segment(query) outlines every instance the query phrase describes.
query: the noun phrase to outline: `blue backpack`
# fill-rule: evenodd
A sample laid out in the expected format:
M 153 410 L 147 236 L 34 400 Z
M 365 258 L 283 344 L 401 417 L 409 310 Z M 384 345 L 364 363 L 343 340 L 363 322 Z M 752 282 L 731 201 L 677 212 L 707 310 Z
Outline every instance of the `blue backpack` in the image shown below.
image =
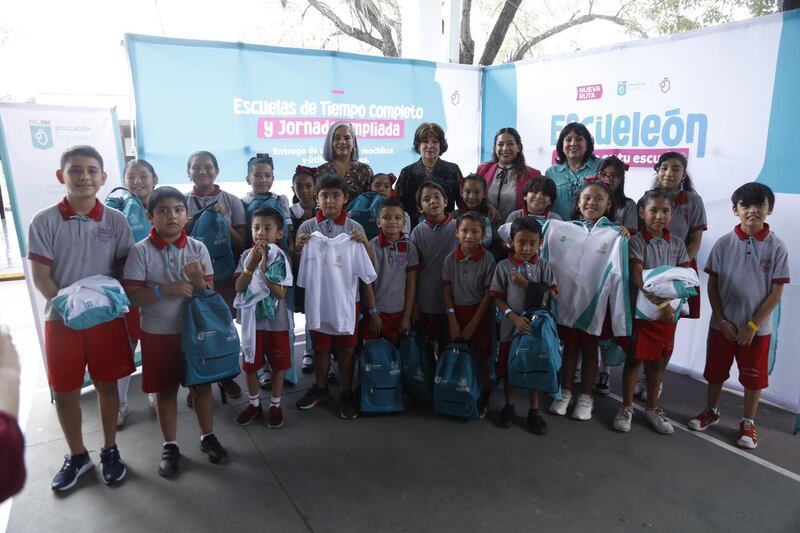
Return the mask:
M 284 211 L 277 196 L 271 193 L 256 195 L 245 207 L 246 223 L 246 248 L 251 248 L 253 244 L 251 231 L 253 214 L 260 209 L 265 208 L 270 208 L 275 210 L 283 215 Z M 283 237 L 278 240 L 279 247 L 285 251 L 288 251 L 288 239 L 289 233 L 286 221 L 284 219 L 283 226 Z
M 434 413 L 479 420 L 478 405 L 478 399 L 481 393 L 481 389 L 478 380 L 478 374 L 477 361 L 467 344 L 454 343 L 448 345 L 444 352 L 439 356 L 434 383 Z
M 510 350 L 508 365 L 508 378 L 510 387 L 524 389 L 541 391 L 553 394 L 557 394 L 560 390 L 558 375 L 562 362 L 559 346 L 556 324 L 550 312 L 545 310 L 537 310 L 526 314 L 531 320 L 531 332 L 525 336 L 515 331 Z
M 138 242 L 148 237 L 152 225 L 147 217 L 147 212 L 139 199 L 128 191 L 125 187 L 116 187 L 110 191 L 105 200 L 105 205 L 121 212 L 126 218 L 131 231 L 134 242 Z M 111 196 L 118 191 L 122 191 L 122 194 L 118 196 Z
M 347 208 L 347 216 L 357 222 L 363 227 L 368 239 L 372 239 L 378 235 L 378 231 L 377 222 L 380 208 L 387 197 L 372 191 L 359 194 L 355 199 L 351 201 Z
M 209 289 L 195 291 L 193 296 L 186 305 L 184 327 L 181 342 L 181 346 L 185 367 L 181 384 L 187 387 L 206 383 L 210 383 L 233 377 L 240 373 L 240 341 L 228 305 L 219 294 Z
M 432 358 L 427 353 L 424 337 L 419 331 L 411 330 L 409 334 L 402 338 L 399 345 L 399 351 L 401 362 L 403 388 L 413 399 L 429 403 L 433 402 L 433 369 Z
M 386 339 L 379 338 L 367 342 L 359 355 L 360 411 L 367 413 L 383 413 L 404 411 L 400 356 L 394 345 Z
M 235 270 L 234 259 L 232 249 L 230 232 L 224 217 L 212 208 L 217 204 L 214 203 L 201 210 L 194 215 L 194 224 L 190 235 L 204 243 L 209 252 L 214 272 L 214 281 L 231 279 Z

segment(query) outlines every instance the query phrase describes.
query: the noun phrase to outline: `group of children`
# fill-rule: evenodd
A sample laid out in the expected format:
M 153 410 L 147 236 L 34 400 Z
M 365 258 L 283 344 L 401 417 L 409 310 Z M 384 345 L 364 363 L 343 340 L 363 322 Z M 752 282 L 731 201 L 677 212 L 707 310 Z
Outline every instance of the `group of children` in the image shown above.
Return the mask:
M 447 213 L 447 192 L 435 181 L 425 181 L 415 193 L 421 221 L 410 231 L 403 203 L 393 197 L 391 174 L 375 174 L 370 190 L 385 196 L 377 217 L 378 235 L 369 240 L 362 226 L 347 215 L 348 185 L 338 174 L 317 175 L 314 169 L 298 166 L 292 181 L 296 202 L 272 194 L 273 164 L 267 155 L 249 161 L 247 179 L 253 190 L 243 201 L 221 190 L 215 182 L 219 168 L 213 153 L 197 152 L 188 159 L 187 173 L 195 188 L 186 196 L 173 187 L 160 186 L 153 167 L 139 159 L 125 166 L 125 185 L 147 211 L 149 235 L 135 243 L 126 217 L 97 200 L 97 193 L 106 181 L 102 157 L 91 147 L 78 145 L 63 154 L 57 176 L 68 192 L 62 202 L 37 214 L 30 227 L 30 258 L 34 283 L 47 300 L 45 342 L 48 376 L 70 453 L 52 483 L 53 490 L 69 490 L 92 464 L 82 440 L 79 395 L 86 366 L 98 393 L 104 440 L 101 457 L 105 482 L 118 483 L 127 471 L 115 443 L 117 424 L 127 394 L 116 386 L 134 371 L 133 348 L 141 341 L 143 392 L 151 393 L 164 440 L 158 473 L 169 477 L 178 471 L 180 452 L 176 439 L 177 395 L 181 377 L 181 339 L 184 305 L 195 291 L 211 287 L 231 302 L 257 278 L 269 288 L 269 311 L 256 317 L 255 357 L 242 363 L 249 398 L 236 423 L 246 425 L 265 413 L 260 403 L 258 373 L 267 365 L 273 375 L 266 427 L 277 428 L 284 424 L 281 400 L 285 372 L 292 367 L 293 312 L 303 307 L 312 325 L 307 340 L 313 351 L 314 384 L 295 404 L 303 411 L 329 399 L 329 367 L 334 353 L 339 367 L 339 415 L 346 420 L 358 417 L 353 388 L 354 359 L 359 343 L 381 336 L 396 344 L 414 327 L 424 331 L 435 354 L 451 342 L 467 342 L 480 363 L 480 415 L 486 414 L 492 389 L 490 360 L 504 389 L 505 403 L 497 418 L 498 427 L 510 428 L 516 415 L 508 379 L 508 361 L 512 338 L 532 330 L 526 313 L 532 287 L 543 286 L 562 312 L 571 305 L 569 298 L 559 299 L 559 264 L 547 262 L 539 253 L 555 214 L 556 189 L 549 177 L 535 177 L 524 186 L 525 206 L 501 221 L 487 203 L 486 181 L 473 174 L 462 180 L 459 212 Z M 758 444 L 754 419 L 761 389 L 766 388 L 771 315 L 789 278 L 786 248 L 764 222 L 774 207 L 774 195 L 765 185 L 748 182 L 732 195 L 733 210 L 741 224 L 715 244 L 706 267 L 712 312 L 705 377 L 709 383 L 708 406 L 688 426 L 701 431 L 719 421 L 719 394 L 735 357 L 746 393 L 739 445 L 753 449 Z M 693 191 L 683 155 L 671 152 L 660 157 L 652 190 L 636 203 L 624 196 L 624 164 L 613 156 L 599 166 L 598 176 L 584 181 L 577 198 L 572 222 L 591 232 L 610 227 L 628 244 L 632 289 L 643 292 L 642 271 L 662 266 L 693 266 L 706 220 L 701 198 Z M 548 408 L 554 415 L 565 415 L 574 399 L 573 419 L 590 420 L 593 407 L 592 388 L 608 387 L 607 368 L 600 366 L 600 382 L 596 382 L 601 341 L 610 337 L 627 353 L 623 376 L 623 406 L 612 423 L 616 431 L 630 432 L 639 367 L 644 360 L 648 420 L 659 433 L 672 433 L 672 426 L 658 405 L 662 374 L 671 354 L 677 324 L 669 301 L 644 293 L 661 310 L 657 321 L 636 320 L 631 336 L 612 335 L 608 317 L 589 317 L 606 325 L 599 336 L 562 324 L 558 327 L 564 355 L 560 396 Z M 60 288 L 97 273 L 121 279 L 134 309 L 128 316 L 81 331 L 67 328 L 49 304 Z M 239 263 L 231 279 L 215 279 L 212 259 L 203 243 L 190 236 L 194 215 L 209 207 L 223 216 Z M 200 428 L 200 448 L 214 464 L 227 459 L 227 453 L 214 433 L 211 383 L 192 387 L 190 397 Z M 317 237 L 352 241 L 364 249 L 375 271 L 368 275 L 335 254 L 312 267 L 307 250 Z M 351 268 L 357 283 L 343 287 L 319 287 L 304 268 Z M 351 332 L 320 325 L 317 306 L 334 308 L 355 325 Z M 531 390 L 527 426 L 538 436 L 547 432 L 539 394 Z M 581 390 L 573 399 L 574 376 L 580 359 Z M 497 354 L 493 353 L 493 333 L 499 321 Z M 553 239 L 550 247 L 569 246 L 566 239 Z M 254 203 L 273 196 L 275 203 Z

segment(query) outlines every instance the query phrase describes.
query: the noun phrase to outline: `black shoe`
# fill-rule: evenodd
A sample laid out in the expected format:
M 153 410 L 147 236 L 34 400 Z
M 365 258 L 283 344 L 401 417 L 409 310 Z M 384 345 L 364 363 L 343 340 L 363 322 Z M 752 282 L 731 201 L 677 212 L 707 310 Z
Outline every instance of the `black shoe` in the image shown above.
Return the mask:
M 314 384 L 296 403 L 296 408 L 303 410 L 307 410 L 312 408 L 319 403 L 329 399 L 329 392 L 327 388 L 323 389 Z
M 125 476 L 127 471 L 125 463 L 121 459 L 118 448 L 115 444 L 113 447 L 101 449 L 101 459 L 103 480 L 107 484 L 112 484 L 120 482 Z
M 51 488 L 57 491 L 65 491 L 71 489 L 77 482 L 80 477 L 94 466 L 90 459 L 88 451 L 84 451 L 82 454 L 74 455 L 65 455 L 65 459 L 63 465 L 52 481 Z
M 491 388 L 486 387 L 482 390 L 477 402 L 479 420 L 485 418 L 488 412 L 489 403 L 491 392 Z
M 209 456 L 209 462 L 216 464 L 227 459 L 228 456 L 226 451 L 219 442 L 215 435 L 212 433 L 204 437 L 201 442 L 201 450 Z
M 509 428 L 512 426 L 515 415 L 515 408 L 513 404 L 506 404 L 503 408 L 501 412 L 497 421 L 498 427 L 503 428 Z
M 354 404 L 354 399 L 352 391 L 347 390 L 341 392 L 339 396 L 340 406 L 340 417 L 344 419 L 355 419 L 359 416 Z
M 545 435 L 547 432 L 547 426 L 545 421 L 542 415 L 540 410 L 536 409 L 530 409 L 528 413 L 527 420 L 527 425 L 531 432 L 537 435 Z
M 180 456 L 179 446 L 173 444 L 168 444 L 163 447 L 161 458 L 158 469 L 159 474 L 164 477 L 169 477 L 177 473 Z

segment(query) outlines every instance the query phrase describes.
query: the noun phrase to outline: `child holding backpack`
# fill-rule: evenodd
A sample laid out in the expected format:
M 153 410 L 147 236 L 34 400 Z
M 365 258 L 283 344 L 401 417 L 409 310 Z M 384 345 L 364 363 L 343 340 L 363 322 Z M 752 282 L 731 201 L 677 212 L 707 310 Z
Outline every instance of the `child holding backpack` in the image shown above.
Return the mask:
M 148 214 L 154 226 L 149 237 L 139 242 L 132 248 L 125 266 L 123 282 L 133 305 L 141 308 L 142 352 L 142 388 L 145 393 L 156 393 L 156 410 L 164 441 L 158 473 L 166 478 L 178 472 L 180 453 L 176 438 L 177 412 L 177 394 L 183 368 L 181 341 L 184 324 L 184 311 L 186 303 L 195 291 L 213 287 L 213 269 L 208 251 L 202 242 L 187 236 L 185 229 L 187 222 L 187 205 L 185 196 L 173 187 L 160 187 L 151 194 L 148 204 Z M 194 407 L 201 433 L 200 448 L 215 464 L 227 459 L 227 453 L 213 432 L 213 398 L 211 394 L 211 384 L 193 386 Z
M 530 319 L 523 316 L 524 312 L 528 310 L 528 290 L 531 283 L 545 284 L 550 287 L 552 298 L 557 292 L 557 285 L 555 273 L 548 263 L 537 256 L 542 240 L 542 227 L 534 217 L 522 217 L 512 221 L 510 229 L 510 242 L 513 252 L 509 257 L 498 264 L 493 275 L 490 292 L 503 318 L 500 323 L 499 350 L 496 372 L 503 381 L 505 404 L 497 422 L 499 427 L 508 428 L 512 425 L 515 414 L 512 389 L 509 385 L 508 372 L 508 360 L 515 330 L 524 335 L 530 333 L 531 329 Z M 548 430 L 540 409 L 540 396 L 538 391 L 530 390 L 530 406 L 527 417 L 528 428 L 536 435 L 544 435 Z
M 274 166 L 273 161 L 269 154 L 259 153 L 248 161 L 247 166 L 248 171 L 246 180 L 251 189 L 242 199 L 245 211 L 246 226 L 245 237 L 245 248 L 251 248 L 253 244 L 252 238 L 249 232 L 252 227 L 252 220 L 254 213 L 263 208 L 273 208 L 282 214 L 283 220 L 282 236 L 277 244 L 288 253 L 291 243 L 289 236 L 289 229 L 292 223 L 289 204 L 287 197 L 283 195 L 277 195 L 270 192 L 274 179 Z

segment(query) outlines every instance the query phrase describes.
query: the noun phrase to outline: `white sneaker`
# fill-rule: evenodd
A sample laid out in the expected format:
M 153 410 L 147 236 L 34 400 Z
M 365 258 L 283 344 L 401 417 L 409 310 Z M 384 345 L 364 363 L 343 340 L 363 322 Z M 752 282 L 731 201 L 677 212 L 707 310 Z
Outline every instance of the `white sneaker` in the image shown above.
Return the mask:
M 302 363 L 301 368 L 303 373 L 309 374 L 313 372 L 313 356 L 309 353 L 305 353 L 302 359 Z
M 646 383 L 642 390 L 641 395 L 641 400 L 645 402 L 647 402 L 647 392 Z M 658 396 L 657 400 L 661 398 L 660 397 L 662 393 L 663 387 L 663 383 L 660 383 L 659 386 Z
M 635 385 L 634 392 L 634 397 L 640 397 L 644 394 L 646 394 L 646 378 L 642 374 L 638 379 Z
M 156 394 L 154 393 L 149 393 L 148 396 L 148 401 L 151 408 L 155 409 L 156 407 Z
M 659 408 L 653 410 L 647 409 L 645 413 L 647 419 L 655 431 L 662 434 L 673 434 L 674 429 L 663 410 Z
M 117 418 L 117 429 L 123 426 L 127 417 L 130 412 L 128 405 L 124 405 L 119 407 Z
M 561 399 L 554 400 L 551 405 L 549 410 L 553 414 L 562 416 L 566 415 L 567 409 L 571 402 L 571 391 L 561 391 Z
M 580 367 L 577 367 L 573 376 L 573 383 L 580 383 L 581 381 L 582 372 Z
M 614 419 L 613 424 L 613 428 L 617 431 L 625 433 L 630 432 L 631 428 L 633 413 L 633 408 L 621 407 Z
M 572 413 L 572 419 L 585 421 L 591 419 L 593 407 L 593 399 L 591 395 L 585 394 L 579 394 L 577 400 L 576 405 Z

